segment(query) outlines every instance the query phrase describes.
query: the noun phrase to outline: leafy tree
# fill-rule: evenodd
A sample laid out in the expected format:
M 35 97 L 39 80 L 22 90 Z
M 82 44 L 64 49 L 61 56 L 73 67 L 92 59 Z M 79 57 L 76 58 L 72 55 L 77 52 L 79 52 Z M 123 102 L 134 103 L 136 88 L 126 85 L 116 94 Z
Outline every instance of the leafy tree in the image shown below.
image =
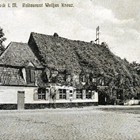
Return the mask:
M 6 39 L 4 36 L 3 30 L 0 26 L 0 55 L 5 49 L 3 43 Z

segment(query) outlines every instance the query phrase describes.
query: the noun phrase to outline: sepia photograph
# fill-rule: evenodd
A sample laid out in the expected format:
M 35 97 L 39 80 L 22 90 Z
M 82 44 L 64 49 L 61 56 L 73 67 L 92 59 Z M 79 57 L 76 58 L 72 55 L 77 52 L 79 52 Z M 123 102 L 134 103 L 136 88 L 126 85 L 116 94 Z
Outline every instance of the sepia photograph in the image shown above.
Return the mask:
M 140 0 L 19 0 L 1 0 L 0 3 L 0 140 L 140 140 L 140 25 L 140 14 L 139 10 L 140 4 Z

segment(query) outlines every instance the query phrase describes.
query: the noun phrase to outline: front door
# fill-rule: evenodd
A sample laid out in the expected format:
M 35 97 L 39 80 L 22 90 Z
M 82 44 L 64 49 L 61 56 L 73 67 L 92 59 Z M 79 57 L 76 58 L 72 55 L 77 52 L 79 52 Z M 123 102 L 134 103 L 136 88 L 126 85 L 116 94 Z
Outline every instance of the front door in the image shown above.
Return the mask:
M 17 96 L 17 109 L 19 110 L 23 110 L 24 108 L 24 104 L 25 92 L 23 91 L 18 91 Z

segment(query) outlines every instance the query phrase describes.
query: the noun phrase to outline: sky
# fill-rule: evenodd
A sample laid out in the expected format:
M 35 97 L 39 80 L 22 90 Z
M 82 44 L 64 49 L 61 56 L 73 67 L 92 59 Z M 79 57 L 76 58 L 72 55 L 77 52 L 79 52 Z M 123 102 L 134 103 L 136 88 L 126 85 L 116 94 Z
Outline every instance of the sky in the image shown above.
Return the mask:
M 100 42 L 106 42 L 112 52 L 122 58 L 126 58 L 130 62 L 136 61 L 136 62 L 140 63 L 140 18 L 140 14 L 139 10 L 140 4 L 140 0 L 29 0 L 13 0 L 0 0 L 0 6 L 4 3 L 5 4 L 12 3 L 17 3 L 18 8 L 9 8 L 5 7 L 5 8 L 0 7 L 0 23 L 0 27 L 2 27 L 4 32 L 7 39 L 4 46 L 7 46 L 11 41 L 22 42 L 27 43 L 31 32 L 35 32 L 49 35 L 53 35 L 55 31 L 59 36 L 75 40 L 80 40 L 89 42 L 95 40 L 96 34 L 96 27 L 100 25 Z M 23 8 L 21 3 L 32 3 L 30 4 L 39 3 L 53 3 L 58 4 L 65 3 L 69 3 L 74 5 L 74 7 L 68 8 L 64 7 L 54 8 L 48 8 L 44 6 L 43 8 Z

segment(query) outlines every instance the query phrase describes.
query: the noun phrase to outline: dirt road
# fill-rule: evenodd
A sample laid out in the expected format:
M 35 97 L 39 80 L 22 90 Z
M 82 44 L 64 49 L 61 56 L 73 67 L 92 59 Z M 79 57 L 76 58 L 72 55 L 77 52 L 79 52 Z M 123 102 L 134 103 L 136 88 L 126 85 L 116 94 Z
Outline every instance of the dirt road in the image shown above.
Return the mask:
M 136 114 L 128 113 L 117 112 L 103 111 L 93 107 L 88 107 L 87 108 L 83 108 L 61 109 L 52 109 L 36 110 L 14 111 L 0 111 L 0 139 L 3 140 L 140 140 L 140 114 Z

